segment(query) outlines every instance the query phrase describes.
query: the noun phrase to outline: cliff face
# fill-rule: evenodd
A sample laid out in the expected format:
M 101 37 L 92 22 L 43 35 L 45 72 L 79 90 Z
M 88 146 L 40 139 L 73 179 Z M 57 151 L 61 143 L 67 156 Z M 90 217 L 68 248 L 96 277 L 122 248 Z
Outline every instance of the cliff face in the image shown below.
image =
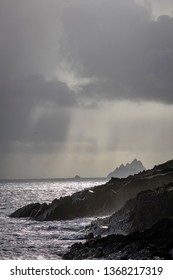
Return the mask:
M 141 231 L 145 229 L 150 227 L 160 219 L 167 217 L 173 217 L 173 183 L 169 183 L 168 185 L 163 185 L 163 186 L 153 190 L 148 190 L 141 192 L 133 199 L 128 200 L 124 206 L 118 211 L 109 217 L 104 219 L 99 219 L 91 224 L 91 225 L 88 229 L 96 234 L 128 234 L 137 231 Z
M 59 220 L 72 219 L 82 217 L 96 216 L 100 216 L 109 215 L 120 209 L 125 203 L 129 199 L 135 197 L 137 193 L 144 190 L 156 188 L 173 181 L 173 160 L 157 166 L 150 170 L 144 171 L 136 175 L 130 176 L 120 179 L 116 178 L 112 178 L 110 181 L 103 185 L 94 187 L 92 190 L 88 189 L 78 192 L 77 192 L 70 196 L 62 197 L 60 199 L 56 199 L 49 204 L 41 204 L 37 203 L 28 205 L 15 211 L 9 216 L 17 218 L 24 217 L 28 217 L 42 221 L 47 220 Z
M 142 163 L 142 162 L 136 159 L 135 159 L 130 163 L 128 163 L 125 165 L 122 164 L 118 167 L 112 172 L 107 175 L 107 178 L 115 177 L 118 178 L 124 178 L 129 176 L 132 175 L 136 174 L 145 170 L 145 168 Z

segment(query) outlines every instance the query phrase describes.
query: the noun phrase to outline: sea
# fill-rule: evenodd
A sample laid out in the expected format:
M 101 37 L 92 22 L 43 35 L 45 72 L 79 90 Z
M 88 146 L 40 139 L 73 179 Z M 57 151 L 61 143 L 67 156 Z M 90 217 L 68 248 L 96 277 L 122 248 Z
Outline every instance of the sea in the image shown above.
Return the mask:
M 75 192 L 98 185 L 104 184 L 107 180 L 100 178 L 96 179 L 92 179 L 74 180 L 76 179 L 26 180 L 20 180 L 0 181 L 0 259 L 3 260 L 48 259 L 62 259 L 62 255 L 66 252 L 71 245 L 76 242 L 83 242 L 85 233 L 84 229 L 86 225 L 90 224 L 93 219 L 97 217 L 88 218 L 84 218 L 62 221 L 43 221 L 43 222 L 32 220 L 28 218 L 10 218 L 9 215 L 19 208 L 31 203 L 39 202 L 41 203 L 45 202 L 49 203 L 56 198 L 73 194 Z

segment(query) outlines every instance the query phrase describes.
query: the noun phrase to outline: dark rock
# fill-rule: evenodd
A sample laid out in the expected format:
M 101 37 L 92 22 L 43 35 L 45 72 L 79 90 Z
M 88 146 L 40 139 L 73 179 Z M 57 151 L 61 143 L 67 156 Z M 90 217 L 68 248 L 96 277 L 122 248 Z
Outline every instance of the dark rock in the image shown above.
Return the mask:
M 19 209 L 10 215 L 10 217 L 18 218 L 19 217 L 31 217 L 35 215 L 39 209 L 40 209 L 41 205 L 40 203 L 33 203 L 31 204 L 30 204 Z
M 91 232 L 87 235 L 86 239 L 90 240 L 94 238 L 94 234 Z
M 173 218 L 166 218 L 160 220 L 149 229 L 142 232 L 135 232 L 125 236 L 121 235 L 109 235 L 105 237 L 99 238 L 95 238 L 82 244 L 83 243 L 77 243 L 73 245 L 69 251 L 63 257 L 63 259 L 115 259 L 119 260 L 130 259 L 140 259 L 144 260 L 161 259 L 165 259 L 167 260 L 172 259 L 173 241 Z
M 90 231 L 95 234 L 127 234 L 136 231 L 141 231 L 148 228 L 161 218 L 165 217 L 169 217 L 173 216 L 173 183 L 168 183 L 170 184 L 151 190 L 147 190 L 140 193 L 134 199 L 128 200 L 124 206 L 118 211 L 109 217 L 103 219 L 99 219 L 95 221 L 94 220 L 88 228 L 87 226 L 87 231 Z

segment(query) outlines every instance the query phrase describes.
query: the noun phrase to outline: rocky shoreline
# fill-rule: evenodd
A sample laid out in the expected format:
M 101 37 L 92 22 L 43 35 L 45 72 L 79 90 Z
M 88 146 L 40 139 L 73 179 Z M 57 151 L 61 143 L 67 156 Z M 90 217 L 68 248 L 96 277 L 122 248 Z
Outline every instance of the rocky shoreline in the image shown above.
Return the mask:
M 128 200 L 122 208 L 114 213 L 110 216 L 105 218 L 100 218 L 92 222 L 87 228 L 88 233 L 92 232 L 95 235 L 121 234 L 126 235 L 136 231 L 142 231 L 149 228 L 159 220 L 166 217 L 173 217 L 173 182 L 163 186 L 156 189 L 143 191 L 141 192 L 133 199 Z
M 132 199 L 127 202 L 124 207 L 107 218 L 95 220 L 86 230 L 88 231 L 88 240 L 84 243 L 75 243 L 63 257 L 65 259 L 173 259 L 173 183 L 169 183 L 169 184 L 153 190 L 144 191 L 138 194 L 135 199 Z
M 173 219 L 167 218 L 158 221 L 155 225 L 148 229 L 143 232 L 135 232 L 125 236 L 123 235 L 109 235 L 105 237 L 98 236 L 89 240 L 84 243 L 77 243 L 72 246 L 69 251 L 63 257 L 63 259 L 72 260 L 90 259 L 123 260 L 131 259 L 154 260 L 173 260 Z
M 15 211 L 9 216 L 16 218 L 27 217 L 41 221 L 74 219 L 76 218 L 94 216 L 100 217 L 85 229 L 88 239 L 86 242 L 73 244 L 63 256 L 64 259 L 173 259 L 173 159 L 163 164 L 156 166 L 152 169 L 141 172 L 137 175 L 129 176 L 123 179 L 113 178 L 106 184 L 78 192 L 72 195 L 56 199 L 50 204 L 45 203 L 41 204 L 37 203 L 28 205 Z M 110 215 L 105 218 L 100 218 L 104 215 Z
M 173 160 L 165 163 L 161 165 L 156 166 L 152 169 L 141 172 L 136 175 L 130 176 L 121 179 L 117 178 L 112 178 L 110 181 L 103 185 L 97 186 L 91 189 L 87 189 L 77 192 L 70 196 L 62 197 L 58 199 L 53 200 L 51 204 L 43 203 L 44 204 L 36 203 L 30 204 L 23 207 L 14 212 L 9 216 L 16 218 L 27 217 L 38 220 L 42 221 L 55 220 L 69 220 L 77 218 L 85 217 L 98 216 L 96 217 L 110 215 L 121 208 L 125 203 L 128 200 L 135 197 L 141 191 L 150 189 L 154 189 L 170 182 L 173 182 Z

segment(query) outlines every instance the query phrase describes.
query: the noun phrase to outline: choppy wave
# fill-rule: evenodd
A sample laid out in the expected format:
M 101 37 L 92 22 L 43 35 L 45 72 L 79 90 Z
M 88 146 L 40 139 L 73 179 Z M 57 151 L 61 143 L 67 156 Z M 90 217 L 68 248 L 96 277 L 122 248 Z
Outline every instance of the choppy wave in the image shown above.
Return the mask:
M 19 219 L 9 218 L 8 215 L 18 208 L 30 203 L 37 202 L 41 203 L 45 202 L 49 203 L 56 198 L 74 193 L 76 191 L 92 187 L 92 186 L 104 183 L 105 181 L 88 180 L 82 181 L 46 180 L 40 181 L 25 181 L 1 182 L 0 185 L 0 259 L 60 259 L 62 255 L 69 246 L 77 240 L 83 240 L 84 232 L 83 230 L 86 225 L 91 222 L 92 218 L 82 219 L 78 219 L 70 221 L 58 221 L 40 222 L 27 219 Z

